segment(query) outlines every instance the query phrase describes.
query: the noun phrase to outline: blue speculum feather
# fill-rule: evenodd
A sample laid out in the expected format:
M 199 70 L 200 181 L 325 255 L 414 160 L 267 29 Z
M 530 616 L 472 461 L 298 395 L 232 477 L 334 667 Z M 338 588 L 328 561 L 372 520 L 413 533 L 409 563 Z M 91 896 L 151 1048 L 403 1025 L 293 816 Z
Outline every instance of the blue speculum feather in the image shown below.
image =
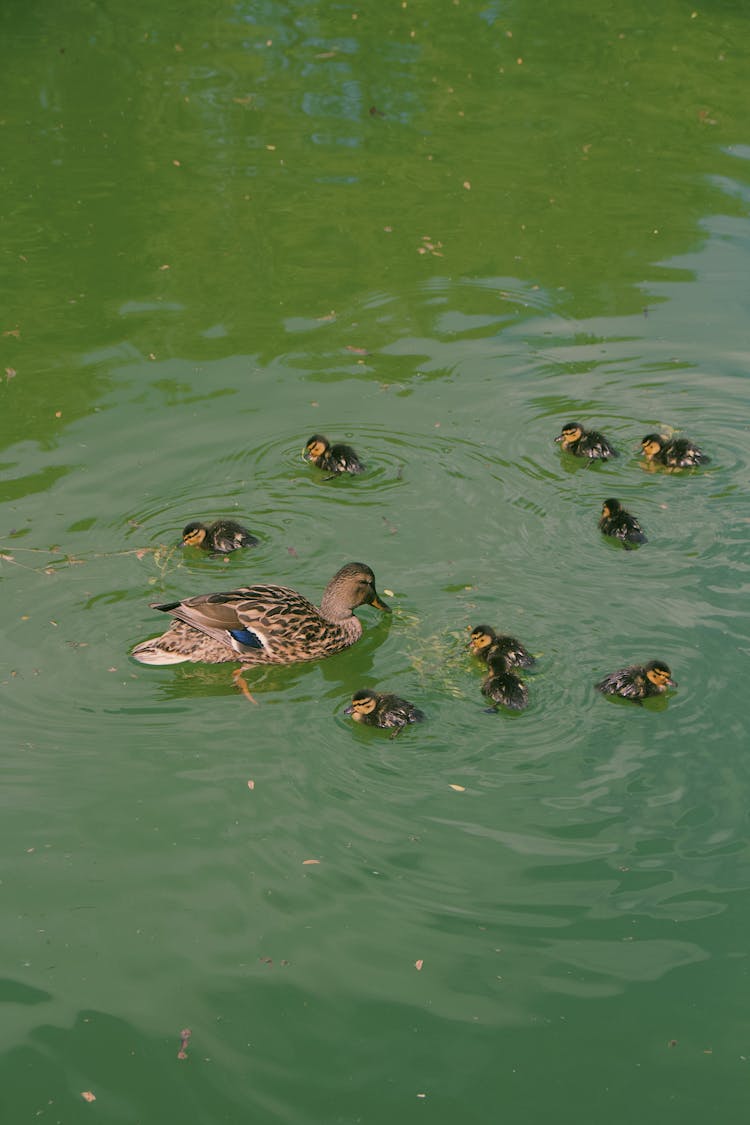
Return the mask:
M 234 630 L 230 630 L 231 635 L 240 643 L 247 646 L 257 648 L 263 648 L 262 642 L 258 635 L 248 629 L 238 629 Z

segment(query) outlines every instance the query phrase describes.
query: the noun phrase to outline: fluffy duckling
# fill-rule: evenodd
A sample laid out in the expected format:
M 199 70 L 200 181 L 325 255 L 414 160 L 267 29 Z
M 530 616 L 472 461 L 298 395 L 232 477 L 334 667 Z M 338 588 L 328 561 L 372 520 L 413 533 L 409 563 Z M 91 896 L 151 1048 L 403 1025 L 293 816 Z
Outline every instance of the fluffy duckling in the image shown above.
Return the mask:
M 524 709 L 528 705 L 529 699 L 528 689 L 525 683 L 510 670 L 507 660 L 499 653 L 488 659 L 489 673 L 481 688 L 482 694 L 493 701 L 495 705 L 491 710 L 496 710 L 496 706 L 501 705 L 509 709 L 519 711 Z
M 604 535 L 613 537 L 622 541 L 626 549 L 632 549 L 632 545 L 646 543 L 647 539 L 637 519 L 625 510 L 617 499 L 611 498 L 603 502 L 601 516 L 599 520 L 599 528 Z
M 657 433 L 647 434 L 642 440 L 641 446 L 647 461 L 672 468 L 687 468 L 709 463 L 711 459 L 697 445 L 687 438 L 673 438 Z
M 469 646 L 471 653 L 489 664 L 500 659 L 504 660 L 508 667 L 531 668 L 536 664 L 535 658 L 518 639 L 507 635 L 498 634 L 493 628 L 487 625 L 479 625 L 470 630 Z
M 584 457 L 590 460 L 600 459 L 605 461 L 619 455 L 615 449 L 601 433 L 593 430 L 586 430 L 579 422 L 569 422 L 563 426 L 560 435 L 554 440 L 561 444 L 563 449 L 577 456 Z
M 660 660 L 653 660 L 646 664 L 630 666 L 612 673 L 595 685 L 597 690 L 607 695 L 615 695 L 640 702 L 644 699 L 663 694 L 668 687 L 678 686 L 671 678 L 671 670 L 665 662 Z
M 208 524 L 198 521 L 189 522 L 182 531 L 182 546 L 197 547 L 213 553 L 226 554 L 240 548 L 257 546 L 260 541 L 238 522 L 227 519 L 221 519 Z
M 364 471 L 364 467 L 357 454 L 351 446 L 342 443 L 332 444 L 324 435 L 314 434 L 307 442 L 303 453 L 304 457 L 317 467 L 329 473 L 329 479 L 342 473 L 358 474 Z
M 356 692 L 352 698 L 351 704 L 344 711 L 356 722 L 385 729 L 394 729 L 391 737 L 395 737 L 406 724 L 423 721 L 425 714 L 408 701 L 401 698 L 394 694 L 376 692 L 365 689 Z

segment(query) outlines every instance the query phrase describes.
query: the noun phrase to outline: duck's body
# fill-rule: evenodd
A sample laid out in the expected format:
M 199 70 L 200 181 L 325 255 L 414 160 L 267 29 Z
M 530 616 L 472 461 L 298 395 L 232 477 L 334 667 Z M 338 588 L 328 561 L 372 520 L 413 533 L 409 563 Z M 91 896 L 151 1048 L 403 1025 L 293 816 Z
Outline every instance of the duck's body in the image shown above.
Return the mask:
M 689 468 L 709 463 L 711 459 L 704 451 L 689 439 L 685 438 L 673 438 L 653 432 L 643 438 L 641 444 L 645 456 L 648 462 L 672 468 Z
M 602 512 L 599 521 L 599 526 L 601 533 L 622 540 L 627 549 L 631 545 L 647 543 L 647 539 L 637 519 L 624 509 L 618 500 L 612 498 L 603 501 Z
M 137 644 L 131 654 L 141 663 L 159 665 L 193 662 L 215 663 L 240 662 L 245 665 L 268 664 L 288 664 L 318 659 L 342 650 L 358 640 L 363 628 L 352 609 L 369 603 L 386 612 L 390 609 L 378 596 L 372 570 L 363 563 L 349 563 L 337 572 L 327 586 L 319 609 L 298 592 L 282 586 L 264 584 L 193 597 L 181 601 L 151 605 L 176 619 L 162 636 Z
M 561 444 L 563 449 L 575 455 L 593 460 L 598 459 L 605 461 L 618 456 L 617 452 L 607 439 L 599 432 L 592 430 L 586 430 L 579 422 L 570 422 L 565 424 L 555 441 Z
M 677 687 L 676 683 L 671 678 L 671 670 L 663 661 L 655 660 L 643 665 L 630 666 L 612 673 L 595 685 L 597 690 L 608 695 L 616 695 L 639 702 L 644 699 L 663 694 L 668 687 Z
M 351 704 L 345 710 L 345 714 L 351 714 L 353 721 L 380 728 L 400 730 L 404 725 L 422 721 L 425 717 L 424 713 L 408 701 L 401 698 L 394 694 L 362 690 L 353 695 Z
M 226 554 L 238 549 L 258 545 L 259 540 L 240 524 L 235 521 L 227 519 L 221 519 L 208 524 L 193 520 L 182 531 L 182 542 L 184 546 L 196 547 L 214 553 Z
M 490 664 L 504 661 L 508 667 L 532 668 L 536 663 L 535 658 L 517 638 L 497 633 L 492 627 L 485 625 L 479 625 L 471 630 L 469 645 L 472 654 Z
M 482 694 L 497 704 L 516 711 L 522 710 L 528 705 L 529 699 L 528 689 L 525 683 L 509 669 L 507 663 L 498 657 L 489 665 L 490 671 L 481 688 Z
M 324 435 L 314 434 L 305 445 L 304 455 L 307 460 L 332 476 L 336 476 L 343 473 L 358 474 L 364 472 L 364 466 L 353 448 L 349 445 L 342 443 L 332 444 Z

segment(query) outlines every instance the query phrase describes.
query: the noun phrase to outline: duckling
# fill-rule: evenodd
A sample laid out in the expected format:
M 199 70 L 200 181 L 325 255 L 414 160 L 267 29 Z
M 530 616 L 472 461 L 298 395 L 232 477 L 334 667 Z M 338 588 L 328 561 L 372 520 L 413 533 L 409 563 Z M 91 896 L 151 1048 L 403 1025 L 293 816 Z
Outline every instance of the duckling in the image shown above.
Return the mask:
M 356 722 L 385 729 L 394 727 L 392 738 L 396 736 L 406 724 L 424 721 L 425 714 L 408 701 L 401 698 L 394 694 L 376 692 L 365 689 L 357 691 L 353 696 L 351 703 L 344 711 Z
M 489 663 L 499 658 L 503 658 L 509 667 L 530 668 L 536 664 L 536 659 L 519 640 L 511 636 L 499 634 L 491 627 L 487 625 L 478 625 L 471 630 L 469 642 L 469 647 L 472 654 Z
M 493 657 L 488 657 L 489 674 L 481 687 L 482 694 L 491 699 L 496 705 L 491 711 L 497 710 L 497 704 L 516 711 L 522 710 L 528 705 L 529 699 L 528 689 L 525 683 L 511 671 L 507 659 L 499 652 Z
M 604 501 L 599 522 L 599 527 L 602 533 L 621 540 L 626 549 L 632 549 L 631 545 L 646 543 L 647 539 L 637 519 L 621 507 L 620 500 L 611 498 Z
M 227 519 L 221 519 L 208 524 L 198 521 L 193 521 L 186 525 L 182 532 L 182 546 L 197 547 L 215 553 L 226 554 L 240 548 L 258 546 L 259 540 L 240 524 L 235 521 Z
M 327 480 L 343 473 L 358 474 L 364 472 L 364 467 L 357 454 L 351 446 L 342 443 L 332 444 L 324 435 L 315 434 L 308 440 L 303 453 L 304 457 L 319 468 L 331 474 Z
M 671 678 L 671 670 L 665 662 L 660 660 L 653 660 L 646 664 L 630 666 L 612 673 L 595 685 L 596 689 L 607 695 L 617 695 L 640 703 L 643 699 L 663 694 L 668 687 L 678 686 Z
M 657 433 L 652 433 L 647 435 L 642 439 L 641 446 L 647 461 L 673 468 L 684 468 L 693 467 L 710 462 L 711 458 L 702 451 L 697 445 L 687 438 L 673 438 Z
M 617 457 L 618 453 L 601 433 L 593 430 L 585 430 L 579 422 L 569 422 L 564 425 L 559 436 L 554 440 L 561 444 L 563 449 L 577 456 L 585 457 L 591 460 L 600 459 L 605 461 L 612 457 Z

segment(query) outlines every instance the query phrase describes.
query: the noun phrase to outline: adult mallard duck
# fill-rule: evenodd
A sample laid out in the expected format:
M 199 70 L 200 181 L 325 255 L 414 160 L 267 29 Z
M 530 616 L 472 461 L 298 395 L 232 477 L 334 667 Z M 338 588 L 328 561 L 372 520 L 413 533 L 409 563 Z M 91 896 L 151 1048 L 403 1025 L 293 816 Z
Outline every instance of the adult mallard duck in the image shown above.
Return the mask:
M 693 467 L 710 462 L 710 457 L 699 447 L 688 438 L 673 438 L 657 433 L 647 434 L 642 440 L 641 447 L 648 462 L 672 468 L 686 468 Z
M 517 667 L 530 668 L 536 664 L 536 659 L 519 640 L 511 636 L 499 634 L 491 627 L 487 625 L 479 625 L 470 630 L 469 646 L 471 653 L 489 664 L 498 659 L 505 660 L 509 668 Z
M 601 516 L 599 520 L 599 528 L 604 535 L 610 536 L 621 540 L 626 549 L 632 549 L 632 545 L 646 543 L 647 539 L 637 519 L 625 510 L 618 499 L 610 498 L 603 502 Z
M 221 519 L 208 524 L 198 521 L 193 521 L 186 525 L 182 533 L 182 546 L 196 547 L 214 553 L 226 554 L 240 548 L 257 546 L 260 541 L 238 522 L 228 519 Z
M 600 459 L 605 461 L 619 455 L 602 433 L 592 430 L 586 430 L 579 422 L 569 422 L 563 426 L 560 435 L 555 438 L 555 442 L 560 443 L 563 449 L 577 456 L 588 458 L 589 460 Z
M 615 695 L 640 702 L 644 699 L 663 694 L 668 687 L 678 686 L 671 678 L 671 670 L 665 662 L 660 660 L 653 660 L 646 664 L 630 666 L 610 674 L 594 686 L 605 695 Z
M 358 474 L 364 472 L 364 466 L 353 448 L 345 443 L 332 444 L 324 435 L 314 434 L 308 441 L 303 452 L 304 457 L 319 468 L 329 473 L 329 478 L 345 473 Z
M 365 604 L 390 612 L 376 591 L 374 573 L 364 563 L 352 562 L 342 567 L 327 584 L 319 609 L 299 593 L 283 586 L 260 584 L 224 592 L 207 594 L 167 603 L 152 603 L 152 608 L 168 613 L 175 619 L 164 634 L 136 645 L 130 655 L 143 664 L 166 665 L 188 662 L 222 663 L 239 662 L 244 666 L 263 664 L 288 664 L 318 659 L 335 653 L 356 642 L 362 634 L 362 626 L 352 609 Z
M 394 732 L 392 738 L 407 724 L 421 721 L 425 718 L 424 713 L 408 701 L 389 693 L 381 693 L 364 689 L 355 693 L 349 706 L 345 708 L 345 714 L 349 714 L 355 722 L 387 729 L 392 728 Z

